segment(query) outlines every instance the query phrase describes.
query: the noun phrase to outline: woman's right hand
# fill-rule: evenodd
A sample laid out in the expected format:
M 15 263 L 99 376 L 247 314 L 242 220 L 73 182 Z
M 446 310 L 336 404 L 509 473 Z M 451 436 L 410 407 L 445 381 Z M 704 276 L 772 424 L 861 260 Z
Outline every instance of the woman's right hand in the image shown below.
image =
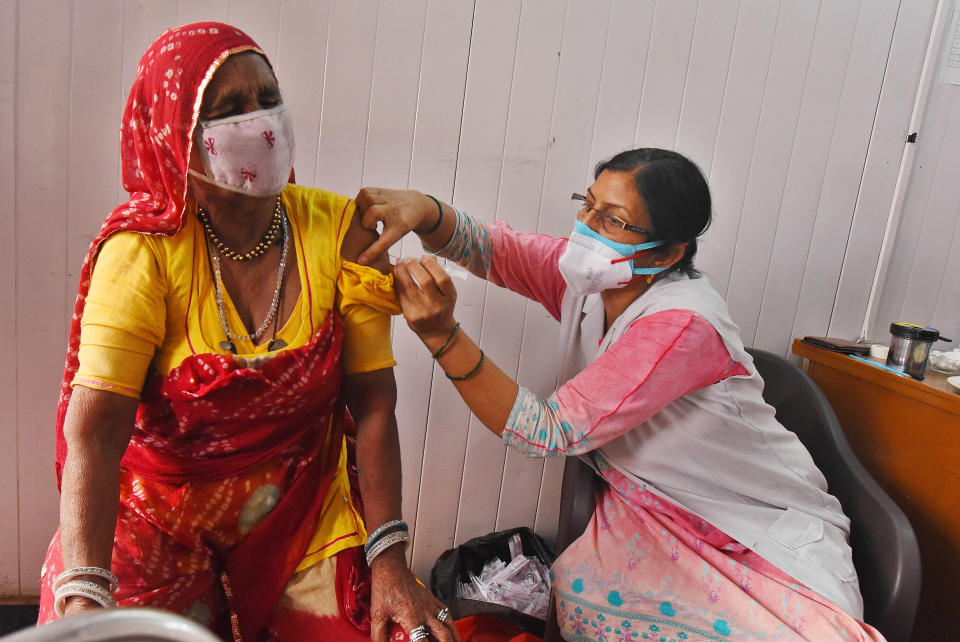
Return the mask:
M 382 188 L 362 188 L 356 197 L 357 214 L 363 227 L 369 230 L 376 230 L 378 221 L 384 225 L 378 239 L 359 255 L 357 262 L 362 265 L 367 265 L 386 252 L 395 243 L 404 237 L 408 232 L 428 227 L 435 222 L 438 214 L 436 205 L 430 197 L 414 190 L 402 190 Z
M 433 255 L 424 255 L 420 260 L 406 259 L 399 261 L 394 268 L 395 286 L 404 317 L 408 325 L 428 347 L 433 353 L 437 348 L 434 343 L 448 337 L 456 324 L 454 313 L 457 296 L 457 291 L 450 278 Z

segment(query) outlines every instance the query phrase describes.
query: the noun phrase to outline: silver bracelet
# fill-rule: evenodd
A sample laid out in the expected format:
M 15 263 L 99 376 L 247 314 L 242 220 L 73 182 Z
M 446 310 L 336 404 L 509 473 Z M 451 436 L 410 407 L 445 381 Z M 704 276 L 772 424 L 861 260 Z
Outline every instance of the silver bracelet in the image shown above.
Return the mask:
M 368 551 L 375 544 L 378 537 L 388 530 L 395 527 L 399 527 L 403 530 L 409 530 L 408 525 L 400 519 L 394 519 L 383 523 L 380 526 L 367 536 L 367 542 L 365 546 L 365 551 Z
M 384 536 L 375 543 L 373 547 L 366 553 L 366 557 L 368 566 L 382 553 L 388 548 L 396 544 L 409 541 L 410 537 L 408 532 L 401 530 L 390 533 Z
M 53 584 L 53 590 L 55 591 L 65 582 L 84 575 L 90 575 L 99 577 L 108 580 L 110 584 L 109 589 L 111 593 L 116 591 L 119 585 L 118 578 L 109 570 L 101 567 L 89 566 L 81 566 L 72 568 L 64 571 L 57 576 Z
M 93 582 L 82 580 L 72 580 L 65 583 L 55 591 L 55 599 L 54 606 L 55 612 L 58 617 L 62 617 L 65 604 L 66 598 L 72 596 L 81 596 L 89 598 L 98 603 L 105 608 L 111 608 L 116 607 L 116 603 L 109 591 L 102 586 Z

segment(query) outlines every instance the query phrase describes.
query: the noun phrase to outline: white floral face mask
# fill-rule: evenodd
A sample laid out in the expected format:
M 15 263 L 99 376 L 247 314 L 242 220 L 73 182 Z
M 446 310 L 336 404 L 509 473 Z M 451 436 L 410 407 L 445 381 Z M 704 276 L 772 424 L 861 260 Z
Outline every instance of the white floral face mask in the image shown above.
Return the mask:
M 201 180 L 235 192 L 256 196 L 274 196 L 280 193 L 288 181 L 293 163 L 295 149 L 292 122 L 284 103 L 272 108 L 214 120 L 202 121 L 199 125 L 198 149 L 206 174 L 190 169 L 189 173 Z

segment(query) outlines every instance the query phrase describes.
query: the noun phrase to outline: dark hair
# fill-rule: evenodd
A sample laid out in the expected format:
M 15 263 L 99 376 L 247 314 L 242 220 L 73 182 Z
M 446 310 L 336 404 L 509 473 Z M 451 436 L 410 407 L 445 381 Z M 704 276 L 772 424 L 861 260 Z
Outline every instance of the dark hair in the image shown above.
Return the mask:
M 644 202 L 650 218 L 654 240 L 665 241 L 665 248 L 676 243 L 687 243 L 683 257 L 667 272 L 682 272 L 694 277 L 700 274 L 694 269 L 693 259 L 697 251 L 697 238 L 706 231 L 711 221 L 711 199 L 707 183 L 698 167 L 690 160 L 677 152 L 655 148 L 641 148 L 625 151 L 597 164 L 595 171 L 595 179 L 605 170 L 629 172 L 633 174 L 637 190 Z

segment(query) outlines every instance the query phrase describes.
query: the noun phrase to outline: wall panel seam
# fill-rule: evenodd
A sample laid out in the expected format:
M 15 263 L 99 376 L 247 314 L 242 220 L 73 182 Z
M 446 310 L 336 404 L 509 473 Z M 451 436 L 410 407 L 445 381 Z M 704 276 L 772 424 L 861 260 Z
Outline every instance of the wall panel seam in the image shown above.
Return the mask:
M 946 289 L 944 286 L 944 281 L 947 275 L 946 269 L 940 274 L 937 290 L 938 293 L 936 302 L 933 307 L 933 312 L 930 319 L 936 319 L 939 308 L 944 299 Z M 955 223 L 954 233 L 951 238 L 950 247 L 945 255 L 947 258 L 945 263 L 945 267 L 949 266 L 950 259 L 957 249 L 957 242 L 960 237 L 960 217 Z M 951 337 L 953 341 L 960 341 L 960 339 L 954 339 Z
M 21 1 L 17 0 L 14 9 L 14 26 L 13 30 L 14 48 L 13 70 L 14 84 L 12 95 L 12 103 L 14 122 L 14 174 L 12 184 L 12 191 L 14 224 L 12 228 L 14 252 L 15 256 L 14 265 L 15 273 L 20 273 L 18 268 L 20 255 L 16 221 L 19 213 L 17 209 L 17 186 L 16 169 L 19 165 L 20 129 L 17 125 L 19 119 L 20 59 L 20 13 Z M 21 523 L 23 512 L 21 505 L 20 463 L 20 431 L 18 405 L 19 393 L 19 341 L 12 341 L 14 354 L 15 388 L 13 397 L 15 442 L 17 466 L 16 485 L 17 516 L 17 589 L 23 594 L 22 543 L 23 537 Z M 20 278 L 14 277 L 14 306 L 20 295 Z M 18 315 L 14 313 L 13 318 L 15 337 L 18 333 Z
M 601 67 L 599 71 L 600 82 L 601 84 L 600 89 L 597 93 L 594 109 L 595 114 L 591 137 L 591 145 L 589 149 L 593 150 L 593 142 L 595 141 L 597 130 L 599 126 L 599 120 L 596 116 L 599 112 L 600 101 L 602 93 L 602 84 L 606 67 L 606 46 L 609 41 L 609 37 L 613 19 L 613 4 L 617 0 L 612 0 L 608 17 L 607 27 L 605 33 L 605 40 L 604 55 L 601 62 Z M 588 174 L 587 181 L 589 182 L 590 169 L 588 164 Z M 645 73 L 646 64 L 644 64 L 644 77 Z M 591 159 L 593 155 L 591 152 Z
M 507 103 L 506 121 L 504 125 L 499 166 L 497 191 L 494 203 L 494 222 L 500 220 L 501 213 L 500 200 L 502 192 L 504 173 L 504 160 L 506 153 L 507 140 L 509 135 L 519 48 L 521 28 L 523 23 L 523 2 L 518 13 L 510 87 Z M 482 349 L 486 319 L 486 305 L 490 287 L 494 287 L 487 281 L 484 285 L 481 313 L 481 317 L 478 343 Z M 494 524 L 499 522 L 506 468 L 506 450 L 504 450 L 500 484 Z M 463 489 L 465 478 L 461 472 L 461 491 L 458 500 L 457 518 L 454 531 L 454 541 L 457 541 L 459 526 L 459 516 L 464 496 Z M 486 428 L 471 412 L 468 419 L 468 438 L 475 425 L 479 423 L 478 430 L 486 430 Z M 466 471 L 466 464 L 468 448 L 464 448 L 462 470 Z
M 767 286 L 774 259 L 773 253 L 783 213 L 783 198 L 794 162 L 794 155 L 804 103 L 804 97 L 807 90 L 811 62 L 813 58 L 817 43 L 817 33 L 819 29 L 819 22 L 823 7 L 822 2 L 819 2 L 808 54 L 803 77 L 803 83 L 800 92 L 796 119 L 793 123 L 794 132 L 791 139 L 790 152 L 784 174 L 784 182 L 780 192 L 776 215 L 776 221 L 770 241 L 768 256 L 761 289 L 761 296 L 756 315 L 756 322 L 753 328 L 753 334 L 748 343 L 742 336 L 744 345 L 751 346 L 755 344 L 762 316 L 764 298 L 766 297 Z
M 737 17 L 732 38 L 726 66 L 726 71 L 722 90 L 720 98 L 720 108 L 717 120 L 717 125 L 711 157 L 710 168 L 707 178 L 708 186 L 712 176 L 714 167 L 716 166 L 717 155 L 719 150 L 720 128 L 724 120 L 727 93 L 732 66 L 733 56 L 736 47 L 736 39 L 740 29 L 741 19 L 740 21 L 742 2 L 738 0 L 737 5 Z M 715 214 L 711 211 L 711 217 Z M 680 128 L 678 125 L 678 135 Z
M 650 22 L 650 26 L 648 34 L 647 49 L 644 61 L 644 71 L 641 89 L 641 99 L 638 103 L 637 118 L 634 135 L 634 148 L 639 144 L 640 125 L 643 102 L 642 98 L 646 90 L 647 76 L 646 72 L 653 46 L 654 36 L 654 31 L 657 20 L 657 10 L 660 5 L 659 0 L 655 0 L 653 16 Z
M 322 150 L 321 139 L 323 128 L 323 104 L 327 97 L 326 85 L 329 74 L 328 66 L 330 59 L 330 36 L 334 21 L 332 9 L 328 15 L 326 39 L 324 50 L 324 63 L 323 76 L 320 89 L 320 108 L 321 110 L 316 139 L 317 146 L 314 163 L 314 168 L 313 185 L 319 185 L 319 180 L 320 166 Z
M 942 161 L 944 153 L 950 151 L 945 149 L 943 142 L 947 138 L 943 136 L 940 140 L 937 156 L 937 161 L 933 166 L 937 168 L 934 172 L 930 188 L 926 195 L 922 211 L 926 213 L 930 207 L 930 202 L 937 191 L 937 186 L 940 181 L 941 171 L 943 165 Z M 906 283 L 908 289 L 923 255 L 922 250 L 915 252 L 914 257 Z M 960 93 L 955 93 L 948 112 L 951 116 L 959 112 L 960 102 Z M 924 214 L 917 235 L 917 247 L 923 239 L 929 218 Z M 904 294 L 899 315 L 901 319 L 905 316 L 908 297 Z
M 417 97 L 417 108 L 414 113 L 414 120 L 411 139 L 410 150 L 408 157 L 408 161 L 406 187 L 409 189 L 412 176 L 414 152 L 417 142 L 417 134 L 419 123 L 421 94 L 423 77 L 423 69 L 424 53 L 426 46 L 426 34 L 430 0 L 425 0 L 424 5 L 422 33 L 420 59 L 418 66 Z
M 746 170 L 743 197 L 740 201 L 740 210 L 737 222 L 736 234 L 734 236 L 734 243 L 730 257 L 724 290 L 721 294 L 725 301 L 728 294 L 734 266 L 736 262 L 737 242 L 740 238 L 743 220 L 743 210 L 745 206 L 747 193 L 749 186 L 749 178 L 752 173 L 759 143 L 759 135 L 755 134 L 749 162 Z M 764 87 L 762 92 L 760 109 L 757 116 L 757 125 L 758 131 L 763 119 L 767 92 L 767 87 L 773 54 L 776 49 L 776 40 L 779 29 L 783 3 L 778 4 L 776 18 L 774 22 L 774 34 L 771 40 L 770 52 L 764 74 L 763 83 Z
M 562 63 L 562 53 L 566 40 L 566 28 L 570 10 L 569 0 L 565 0 L 563 8 L 564 13 L 561 28 L 561 34 L 558 55 L 559 60 L 557 65 L 554 83 L 555 87 L 550 116 L 550 128 L 548 129 L 547 144 L 545 148 L 543 168 L 541 179 L 539 206 L 537 216 L 536 231 L 539 232 L 543 216 L 544 202 L 546 187 L 546 179 L 554 138 L 554 124 L 556 115 L 560 76 Z M 538 495 L 534 516 L 539 515 L 541 498 L 543 494 L 542 489 L 546 467 L 545 465 L 541 472 L 540 491 Z M 518 386 L 519 382 L 519 377 L 524 361 L 522 349 L 524 340 L 521 336 L 521 350 L 518 361 Z M 526 330 L 531 302 L 527 301 L 524 315 L 524 333 Z M 555 377 L 555 384 L 559 377 Z
M 679 141 L 679 135 L 681 128 L 681 119 L 683 111 L 683 106 L 689 84 L 689 73 L 693 58 L 693 51 L 696 35 L 696 26 L 702 4 L 702 0 L 698 0 L 698 4 L 693 23 L 691 27 L 692 31 L 691 38 L 690 49 L 688 53 L 684 74 L 684 83 L 680 98 L 680 105 L 679 109 L 680 113 L 677 120 L 677 126 L 675 131 L 673 148 L 675 150 Z M 731 47 L 731 56 L 732 54 L 732 45 Z
M 361 146 L 363 152 L 360 165 L 360 172 L 361 188 L 363 185 L 363 178 L 365 174 L 366 158 L 368 147 L 367 142 L 369 138 L 370 129 L 373 110 L 372 102 L 374 90 L 374 86 L 377 81 L 377 53 L 380 39 L 374 36 L 374 41 L 373 50 L 371 54 L 371 63 L 370 80 L 368 92 L 367 115 Z M 377 11 L 372 33 L 377 34 L 379 30 L 380 21 L 383 5 L 378 2 Z
M 851 235 L 856 222 L 856 214 L 861 198 L 864 178 L 874 144 L 881 97 L 883 96 L 883 89 L 890 64 L 890 56 L 892 52 L 896 31 L 896 27 L 900 20 L 899 16 L 903 9 L 903 1 L 899 0 L 897 13 L 890 39 L 879 91 L 877 92 L 872 125 L 864 160 L 860 168 L 860 178 L 857 191 L 857 196 L 854 202 L 853 212 L 847 232 L 847 241 L 844 247 L 844 252 L 836 282 L 836 287 L 828 321 L 827 328 L 832 326 L 833 320 L 839 301 L 840 287 L 847 264 L 847 258 L 851 242 Z M 874 269 L 874 274 L 879 267 L 877 264 Z M 864 307 L 863 313 L 867 312 Z
M 463 123 L 466 104 L 467 80 L 469 74 L 472 55 L 472 44 L 476 20 L 477 4 L 474 0 L 471 16 L 470 34 L 467 45 L 467 54 L 461 103 L 460 124 L 457 143 L 455 166 L 451 190 L 450 203 L 455 202 L 457 176 L 459 172 L 460 160 L 460 148 L 463 136 Z M 436 375 L 436 361 L 431 366 L 431 379 L 424 423 L 423 444 L 421 448 L 421 453 L 426 453 L 426 445 L 429 433 L 430 417 L 432 406 L 433 382 Z M 421 460 L 420 481 L 414 511 L 415 519 L 419 520 L 419 506 L 423 496 L 424 482 L 424 472 L 426 468 Z M 408 548 L 412 557 L 416 542 L 417 532 L 415 525 Z M 424 37 L 424 47 L 426 40 L 426 31 Z
M 844 91 L 850 69 L 850 60 L 854 54 L 855 32 L 852 36 L 846 64 L 841 81 L 841 90 L 834 121 L 834 125 L 829 146 L 830 151 L 827 155 L 824 170 L 824 177 L 821 181 L 820 194 L 818 198 L 816 211 L 811 232 L 811 238 L 804 257 L 801 272 L 800 270 L 801 286 L 805 277 L 813 246 L 814 230 L 823 208 L 823 187 L 826 181 L 828 171 L 831 165 L 831 160 L 833 156 L 834 142 L 838 134 L 840 109 L 843 103 Z M 798 299 L 792 322 L 791 328 L 796 329 L 800 310 Z M 858 10 L 854 22 L 854 30 L 859 22 L 861 13 L 863 9 L 863 0 L 858 3 Z M 789 347 L 784 346 L 784 350 L 789 351 Z M 761 302 L 761 316 L 762 314 L 763 306 Z

